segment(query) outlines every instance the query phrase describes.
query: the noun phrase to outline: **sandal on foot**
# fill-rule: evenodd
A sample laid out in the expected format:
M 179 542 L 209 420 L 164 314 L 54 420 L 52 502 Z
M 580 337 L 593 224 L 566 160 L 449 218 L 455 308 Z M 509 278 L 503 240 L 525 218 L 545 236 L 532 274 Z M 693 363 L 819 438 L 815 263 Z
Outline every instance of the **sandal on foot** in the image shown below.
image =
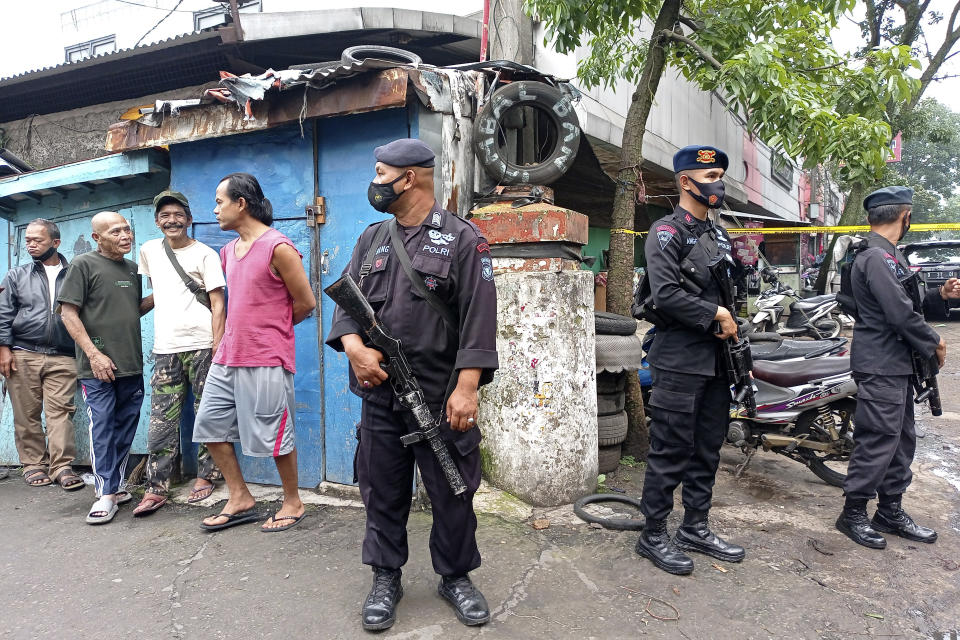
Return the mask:
M 199 502 L 209 497 L 215 489 L 215 485 L 212 481 L 208 480 L 206 481 L 212 483 L 208 486 L 199 488 L 195 486 L 191 489 L 190 494 L 187 500 L 188 503 L 194 503 Z
M 262 516 L 257 511 L 251 509 L 249 510 L 233 514 L 223 512 L 209 516 L 209 518 L 222 517 L 226 518 L 227 522 L 216 524 L 208 524 L 201 522 L 200 527 L 207 531 L 218 531 L 238 525 L 253 522 L 257 520 Z
M 133 497 L 128 491 L 124 490 L 120 490 L 115 494 L 116 500 L 117 505 L 123 504 L 131 501 Z
M 290 523 L 280 527 L 266 528 L 261 525 L 261 531 L 265 533 L 284 531 L 293 527 L 300 523 L 308 514 L 305 512 L 300 516 L 277 516 L 277 512 L 275 512 L 269 516 L 267 522 L 292 521 Z
M 56 476 L 55 481 L 66 491 L 74 491 L 82 488 L 85 484 L 81 477 L 76 474 L 72 469 L 68 468 L 62 471 Z
M 168 500 L 167 496 L 163 496 L 156 494 L 146 493 L 136 508 L 132 512 L 133 516 L 138 517 L 147 515 L 156 511 L 162 507 Z
M 24 481 L 28 486 L 37 487 L 41 487 L 51 485 L 53 481 L 50 478 L 45 472 L 39 469 L 34 469 L 24 473 Z
M 109 523 L 115 516 L 118 510 L 117 506 L 112 499 L 105 497 L 101 497 L 92 506 L 86 518 L 86 523 L 94 525 Z

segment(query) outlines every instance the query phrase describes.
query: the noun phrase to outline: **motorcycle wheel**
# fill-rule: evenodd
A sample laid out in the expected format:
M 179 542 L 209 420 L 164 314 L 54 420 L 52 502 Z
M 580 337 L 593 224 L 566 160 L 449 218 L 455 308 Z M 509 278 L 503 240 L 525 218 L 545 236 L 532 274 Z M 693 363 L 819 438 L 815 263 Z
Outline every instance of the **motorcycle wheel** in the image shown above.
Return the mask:
M 819 339 L 832 339 L 838 337 L 842 329 L 841 323 L 835 318 L 831 317 L 820 320 L 816 324 L 816 329 L 820 334 Z M 815 340 L 818 336 L 814 336 Z
M 847 474 L 847 465 L 849 461 L 849 452 L 845 455 L 830 454 L 811 449 L 799 448 L 798 450 L 810 470 L 819 478 L 831 486 L 842 487 Z M 830 416 L 841 439 L 850 438 L 851 444 L 848 450 L 852 451 L 853 419 L 856 407 L 856 400 L 847 398 L 832 404 Z M 829 436 L 821 430 L 820 425 L 815 424 L 819 416 L 816 410 L 812 410 L 802 415 L 798 421 L 794 432 L 796 436 L 806 435 L 819 442 L 829 442 Z

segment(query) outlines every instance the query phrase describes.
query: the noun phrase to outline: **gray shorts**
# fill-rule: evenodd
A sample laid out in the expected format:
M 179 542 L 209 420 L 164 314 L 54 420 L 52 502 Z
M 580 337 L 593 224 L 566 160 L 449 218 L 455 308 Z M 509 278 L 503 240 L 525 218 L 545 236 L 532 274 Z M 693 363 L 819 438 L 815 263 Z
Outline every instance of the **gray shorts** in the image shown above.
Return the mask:
M 231 367 L 212 363 L 207 377 L 194 425 L 193 442 L 240 442 L 244 455 L 256 457 L 274 457 L 287 454 L 294 450 L 295 442 L 294 416 L 295 412 L 294 375 L 280 366 L 260 367 Z

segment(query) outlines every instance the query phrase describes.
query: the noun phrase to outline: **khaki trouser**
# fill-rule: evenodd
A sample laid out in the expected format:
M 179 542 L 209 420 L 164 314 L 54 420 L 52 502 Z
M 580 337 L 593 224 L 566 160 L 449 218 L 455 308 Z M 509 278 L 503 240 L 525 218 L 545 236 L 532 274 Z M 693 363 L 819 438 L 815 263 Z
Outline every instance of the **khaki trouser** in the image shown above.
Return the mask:
M 73 463 L 76 453 L 75 433 L 73 420 L 77 377 L 75 358 L 62 355 L 47 355 L 14 348 L 13 353 L 16 370 L 7 381 L 7 387 L 14 414 L 15 440 L 24 473 L 36 469 L 44 470 L 53 478 Z M 46 414 L 46 435 L 41 424 L 41 410 Z

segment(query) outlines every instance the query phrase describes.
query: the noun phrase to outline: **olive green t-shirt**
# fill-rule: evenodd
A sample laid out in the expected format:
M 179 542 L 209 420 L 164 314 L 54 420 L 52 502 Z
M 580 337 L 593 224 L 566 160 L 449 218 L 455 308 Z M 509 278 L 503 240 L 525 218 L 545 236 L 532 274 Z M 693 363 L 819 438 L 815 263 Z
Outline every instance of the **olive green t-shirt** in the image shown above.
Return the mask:
M 142 374 L 143 365 L 139 307 L 142 294 L 141 279 L 135 262 L 125 259 L 117 261 L 105 257 L 95 250 L 75 257 L 67 269 L 58 299 L 59 303 L 70 303 L 79 307 L 79 317 L 93 344 L 111 359 L 117 368 L 113 375 L 118 377 Z M 94 378 L 89 360 L 78 344 L 76 350 L 78 378 Z

